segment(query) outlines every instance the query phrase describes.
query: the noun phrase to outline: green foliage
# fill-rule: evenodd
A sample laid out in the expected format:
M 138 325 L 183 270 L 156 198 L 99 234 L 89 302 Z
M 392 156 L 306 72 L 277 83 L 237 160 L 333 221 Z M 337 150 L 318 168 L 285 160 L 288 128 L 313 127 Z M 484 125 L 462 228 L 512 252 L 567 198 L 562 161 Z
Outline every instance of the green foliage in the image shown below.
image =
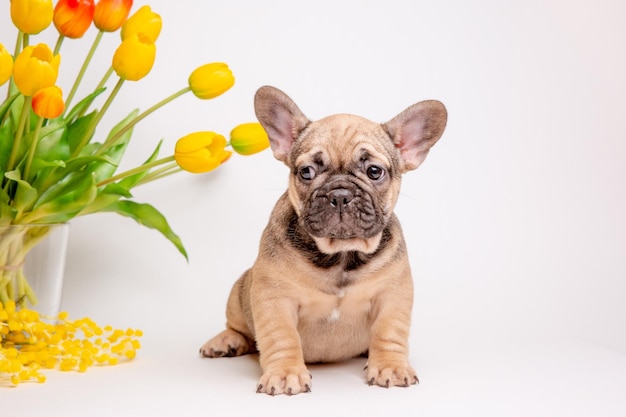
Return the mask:
M 100 212 L 113 212 L 135 219 L 138 223 L 158 231 L 171 242 L 186 258 L 187 254 L 179 237 L 175 234 L 162 214 L 154 207 L 133 201 L 131 190 L 150 175 L 150 166 L 143 167 L 157 160 L 161 142 L 145 162 L 132 174 L 112 181 L 124 156 L 132 136 L 133 128 L 140 110 L 134 110 L 112 128 L 102 143 L 93 141 L 99 110 L 88 111 L 93 102 L 106 88 L 101 88 L 82 99 L 65 116 L 50 120 L 38 131 L 35 127 L 38 117 L 30 111 L 28 128 L 23 132 L 20 143 L 16 143 L 19 117 L 26 102 L 19 93 L 10 96 L 0 106 L 0 225 L 15 224 L 37 224 L 66 222 L 75 217 Z M 28 178 L 23 175 L 30 154 L 34 150 Z M 11 152 L 16 152 L 16 159 L 13 167 L 8 166 Z
M 148 204 L 141 204 L 128 200 L 118 201 L 107 206 L 102 210 L 114 212 L 132 218 L 140 224 L 159 231 L 173 243 L 184 257 L 187 259 L 187 254 L 179 237 L 175 234 L 162 214 L 152 206 Z

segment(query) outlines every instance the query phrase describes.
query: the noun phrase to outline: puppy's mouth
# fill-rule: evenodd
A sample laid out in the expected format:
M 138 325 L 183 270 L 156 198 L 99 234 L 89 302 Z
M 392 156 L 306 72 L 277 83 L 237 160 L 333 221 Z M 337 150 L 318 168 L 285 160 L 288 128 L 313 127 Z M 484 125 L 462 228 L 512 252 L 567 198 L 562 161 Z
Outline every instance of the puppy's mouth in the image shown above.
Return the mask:
M 378 240 L 384 227 L 384 218 L 382 213 L 376 209 L 376 205 L 372 195 L 354 183 L 344 179 L 339 179 L 325 184 L 314 191 L 309 199 L 302 216 L 302 224 L 305 229 L 318 243 L 322 241 L 335 246 L 364 246 L 358 242 L 368 242 L 367 247 L 372 245 L 371 239 Z

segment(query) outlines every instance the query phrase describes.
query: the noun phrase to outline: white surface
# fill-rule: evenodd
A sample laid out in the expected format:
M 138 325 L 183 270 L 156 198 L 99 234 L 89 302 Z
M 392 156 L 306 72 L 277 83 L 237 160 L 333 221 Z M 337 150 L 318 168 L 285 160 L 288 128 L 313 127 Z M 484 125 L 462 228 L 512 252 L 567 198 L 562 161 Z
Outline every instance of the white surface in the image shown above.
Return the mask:
M 159 234 L 112 215 L 100 214 L 72 221 L 63 307 L 75 317 L 90 316 L 99 323 L 142 328 L 145 333 L 137 359 L 127 365 L 89 370 L 86 374 L 51 372 L 47 383 L 0 390 L 3 415 L 146 415 L 150 413 L 188 415 L 384 415 L 399 412 L 428 416 L 580 415 L 619 416 L 626 414 L 626 160 L 626 132 L 623 115 L 626 94 L 625 3 L 620 1 L 376 1 L 320 1 L 306 5 L 288 1 L 176 2 L 156 0 L 149 3 L 164 19 L 155 68 L 145 80 L 125 85 L 105 123 L 111 123 L 135 107 L 145 108 L 185 85 L 189 71 L 204 62 L 227 61 L 237 76 L 236 86 L 225 95 L 207 103 L 185 95 L 138 126 L 125 163 L 129 167 L 147 157 L 158 139 L 164 138 L 164 156 L 180 136 L 196 130 L 213 130 L 227 134 L 234 125 L 254 119 L 251 99 L 257 87 L 269 83 L 286 91 L 313 120 L 334 112 L 350 112 L 383 122 L 414 102 L 435 97 L 445 103 L 450 113 L 447 131 L 419 170 L 406 176 L 397 210 L 407 237 L 415 279 L 416 298 L 410 355 L 422 381 L 418 387 L 385 390 L 363 384 L 363 360 L 313 367 L 313 393 L 280 399 L 253 393 L 260 371 L 253 357 L 204 361 L 195 356 L 199 346 L 223 326 L 225 301 L 233 282 L 255 257 L 258 239 L 274 202 L 285 186 L 287 170 L 267 152 L 247 158 L 235 156 L 216 172 L 205 176 L 179 175 L 137 190 L 137 199 L 159 207 L 182 238 L 191 256 L 188 264 Z M 89 79 L 95 84 L 103 74 L 119 39 L 117 35 L 106 36 Z M 63 67 L 76 68 L 95 33 L 91 30 L 84 40 L 64 44 Z M 12 49 L 15 37 L 8 24 L 8 5 L 0 15 L 0 41 Z M 66 71 L 59 82 L 69 84 L 74 74 Z

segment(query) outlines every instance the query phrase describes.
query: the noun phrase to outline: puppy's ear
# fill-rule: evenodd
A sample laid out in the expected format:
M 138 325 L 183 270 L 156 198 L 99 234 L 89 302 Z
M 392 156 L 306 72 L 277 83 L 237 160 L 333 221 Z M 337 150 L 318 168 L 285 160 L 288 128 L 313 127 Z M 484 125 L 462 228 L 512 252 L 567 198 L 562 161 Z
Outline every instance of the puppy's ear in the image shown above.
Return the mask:
M 301 132 L 310 122 L 297 106 L 285 93 L 271 86 L 265 86 L 258 89 L 255 95 L 254 104 L 257 118 L 267 132 L 274 155 L 278 160 L 288 163 L 288 158 L 293 144 Z
M 416 169 L 425 159 L 430 149 L 441 136 L 445 128 L 447 121 L 447 112 L 445 107 L 441 102 L 434 100 L 429 100 L 417 103 L 411 106 L 383 125 L 392 138 L 395 145 L 400 151 L 403 172 Z

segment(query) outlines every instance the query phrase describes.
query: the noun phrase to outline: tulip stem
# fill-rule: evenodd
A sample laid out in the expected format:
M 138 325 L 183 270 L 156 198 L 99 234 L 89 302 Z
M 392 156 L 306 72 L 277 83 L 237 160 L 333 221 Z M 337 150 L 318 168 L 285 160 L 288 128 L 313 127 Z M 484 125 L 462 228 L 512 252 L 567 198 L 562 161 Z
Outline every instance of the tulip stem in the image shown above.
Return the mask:
M 71 157 L 77 156 L 83 148 L 90 140 L 98 124 L 107 110 L 110 106 L 113 100 L 121 88 L 124 82 L 124 78 L 119 78 L 117 83 L 111 92 L 111 93 L 102 107 L 97 113 L 94 119 L 91 123 L 88 129 L 85 133 L 81 141 L 72 154 Z
M 173 155 L 146 163 L 142 165 L 126 171 L 106 179 L 96 184 L 96 187 L 101 187 L 108 184 L 119 180 L 145 171 L 166 163 L 174 161 L 174 156 Z
M 21 50 L 21 46 L 24 34 L 22 31 L 18 31 L 18 34 L 16 38 L 16 43 L 13 58 L 15 60 L 19 54 Z M 15 92 L 16 88 L 16 86 L 14 82 L 13 77 L 10 77 L 9 85 L 7 91 L 7 99 Z
M 94 91 L 96 91 L 103 87 L 106 83 L 112 74 L 113 72 L 113 67 L 110 67 L 109 69 L 98 85 Z M 79 118 L 83 116 L 87 111 L 89 106 L 85 106 L 82 110 L 78 115 L 77 118 Z
M 104 32 L 103 31 L 99 31 L 96 36 L 90 50 L 89 51 L 82 66 L 65 103 L 66 109 L 67 111 L 70 107 L 70 104 L 73 98 L 91 60 L 100 42 Z
M 31 165 L 36 151 L 39 139 L 41 129 L 43 125 L 45 118 L 39 116 L 37 122 L 31 143 L 24 171 L 22 178 L 27 181 L 29 176 L 30 172 Z
M 175 99 L 180 96 L 192 90 L 190 87 L 186 87 L 164 99 L 159 102 L 140 114 L 132 120 L 126 125 L 122 128 L 114 135 L 105 141 L 96 154 L 101 154 L 107 150 L 115 144 L 120 137 L 139 122 L 152 113 Z
M 16 42 L 14 54 L 14 58 L 15 60 L 21 51 L 22 42 L 24 35 L 25 34 L 21 31 L 18 31 L 18 34 L 16 38 Z
M 23 106 L 14 140 L 13 145 L 9 159 L 7 165 L 6 172 L 12 171 L 15 166 L 25 127 L 27 118 L 30 112 L 31 106 L 32 97 L 25 97 Z
M 114 69 L 113 68 L 111 65 L 106 73 L 96 88 L 96 90 L 97 90 L 103 87 L 106 83 L 112 74 Z
M 151 172 L 143 178 L 136 184 L 137 186 L 145 184 L 159 179 L 181 171 L 183 170 L 175 162 L 157 170 Z
M 53 54 L 53 55 L 57 55 L 59 52 L 62 44 L 65 38 L 65 36 L 61 34 L 60 33 L 55 46 Z

